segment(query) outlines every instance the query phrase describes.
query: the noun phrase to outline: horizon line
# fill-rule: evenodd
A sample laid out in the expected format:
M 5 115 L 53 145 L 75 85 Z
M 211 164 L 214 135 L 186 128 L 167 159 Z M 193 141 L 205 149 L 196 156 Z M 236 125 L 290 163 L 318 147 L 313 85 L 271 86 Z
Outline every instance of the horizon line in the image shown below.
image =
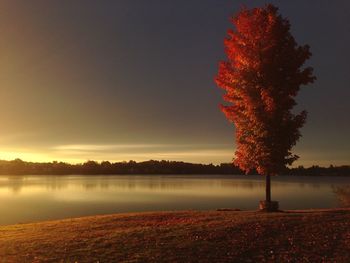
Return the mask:
M 166 162 L 183 163 L 199 165 L 211 165 L 218 166 L 222 164 L 231 164 L 236 167 L 239 167 L 230 162 L 225 162 L 214 164 L 216 163 L 201 163 L 182 161 L 177 160 L 155 159 L 151 159 L 143 161 L 129 160 L 116 161 L 104 160 L 95 160 L 87 159 L 86 161 L 82 162 L 71 162 L 55 160 L 49 161 L 30 161 L 24 160 L 20 158 L 16 158 L 11 160 L 0 159 L 0 162 L 9 162 L 20 161 L 26 163 L 43 164 L 47 164 L 62 163 L 70 165 L 82 165 L 89 162 L 94 162 L 100 165 L 104 162 L 109 162 L 110 164 L 121 163 L 131 163 L 129 162 L 141 163 L 153 161 L 160 162 L 164 161 Z M 301 167 L 302 168 L 308 168 L 317 167 L 321 168 L 342 167 L 350 167 L 350 164 L 346 164 L 336 165 L 331 164 L 327 166 L 323 166 L 316 164 L 314 164 L 310 166 L 298 165 L 292 166 L 288 166 L 285 168 L 289 169 L 293 169 Z

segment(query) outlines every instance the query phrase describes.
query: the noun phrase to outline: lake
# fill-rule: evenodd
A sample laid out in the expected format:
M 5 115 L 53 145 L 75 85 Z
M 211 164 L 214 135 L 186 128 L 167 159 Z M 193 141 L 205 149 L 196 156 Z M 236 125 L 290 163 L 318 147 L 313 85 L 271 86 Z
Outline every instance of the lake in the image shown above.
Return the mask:
M 125 212 L 158 211 L 171 210 L 209 210 L 221 208 L 238 208 L 244 210 L 257 209 L 259 200 L 264 200 L 265 191 L 264 177 L 258 176 L 206 175 L 113 175 L 83 176 L 79 175 L 71 176 L 44 176 L 0 176 L 0 224 L 10 224 L 102 214 Z M 281 176 L 272 178 L 272 199 L 280 202 L 281 209 L 333 208 L 341 205 L 334 190 L 339 187 L 350 186 L 350 178 L 342 177 L 302 177 Z

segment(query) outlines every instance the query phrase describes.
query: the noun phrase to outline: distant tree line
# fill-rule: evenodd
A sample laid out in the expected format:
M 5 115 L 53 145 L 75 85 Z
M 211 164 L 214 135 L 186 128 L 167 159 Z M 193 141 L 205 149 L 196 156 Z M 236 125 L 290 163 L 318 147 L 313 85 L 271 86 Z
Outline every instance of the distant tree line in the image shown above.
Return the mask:
M 141 162 L 130 161 L 128 162 L 118 162 L 112 163 L 108 161 L 97 162 L 95 161 L 89 161 L 79 164 L 71 164 L 57 161 L 44 163 L 30 162 L 26 162 L 19 159 L 10 161 L 0 160 L 0 174 L 5 175 L 64 175 L 75 174 L 90 175 L 133 174 L 218 174 L 223 174 L 242 175 L 245 173 L 231 163 L 224 163 L 216 165 L 212 164 L 197 164 L 178 161 L 159 161 L 153 160 Z M 313 166 L 308 168 L 300 167 L 286 169 L 283 175 L 338 176 L 350 176 L 350 165 L 338 166 L 332 166 L 326 167 Z M 249 174 L 257 174 L 255 170 Z

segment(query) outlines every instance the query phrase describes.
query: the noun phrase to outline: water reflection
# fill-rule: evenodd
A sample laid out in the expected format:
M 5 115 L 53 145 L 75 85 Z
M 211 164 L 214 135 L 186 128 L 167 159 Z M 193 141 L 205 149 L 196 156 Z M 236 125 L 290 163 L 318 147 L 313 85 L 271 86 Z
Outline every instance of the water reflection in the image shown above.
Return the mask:
M 48 190 L 58 190 L 67 188 L 73 185 L 80 188 L 81 187 L 87 190 L 116 188 L 132 190 L 138 188 L 146 188 L 152 190 L 159 190 L 191 188 L 200 188 L 207 185 L 211 185 L 211 188 L 219 187 L 224 188 L 247 188 L 251 189 L 256 188 L 260 188 L 265 183 L 260 180 L 260 177 L 234 177 L 234 179 L 241 179 L 239 180 L 232 180 L 232 177 L 219 178 L 213 177 L 198 177 L 192 178 L 193 176 L 180 177 L 168 176 L 158 176 L 155 175 L 151 176 L 9 176 L 6 178 L 1 178 L 0 185 L 0 189 L 3 188 L 11 189 L 15 193 L 19 194 L 22 188 L 38 187 L 42 187 Z
M 6 224 L 89 215 L 120 212 L 196 209 L 214 209 L 227 207 L 245 209 L 256 209 L 258 201 L 264 198 L 264 182 L 261 176 L 200 176 L 196 175 L 186 176 L 149 176 L 143 175 L 137 176 L 117 175 L 115 176 L 0 176 L 0 211 L 3 216 L 0 219 L 0 224 Z M 272 195 L 274 199 L 279 200 L 283 209 L 325 208 L 339 206 L 339 196 L 350 195 L 349 188 L 341 190 L 344 185 L 350 185 L 350 178 L 310 177 L 275 177 L 273 181 Z

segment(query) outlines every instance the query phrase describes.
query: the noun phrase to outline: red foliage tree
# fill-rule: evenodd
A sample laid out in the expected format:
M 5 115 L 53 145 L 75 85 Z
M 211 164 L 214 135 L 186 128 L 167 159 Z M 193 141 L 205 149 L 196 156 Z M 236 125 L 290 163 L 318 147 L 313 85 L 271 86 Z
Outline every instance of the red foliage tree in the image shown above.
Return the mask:
M 278 174 L 288 165 L 292 164 L 298 157 L 292 154 L 291 150 L 301 135 L 299 130 L 305 122 L 307 113 L 303 111 L 296 115 L 292 113 L 292 108 L 296 105 L 295 98 L 301 86 L 315 81 L 311 67 L 302 68 L 303 64 L 311 55 L 308 45 L 299 46 L 291 34 L 289 21 L 278 14 L 278 8 L 270 4 L 261 8 L 243 9 L 231 20 L 237 31 L 229 30 L 224 43 L 228 60 L 220 63 L 219 70 L 216 80 L 217 85 L 226 91 L 224 98 L 230 105 L 220 107 L 230 122 L 234 123 L 236 130 L 236 138 L 237 148 L 235 154 L 234 163 L 247 173 L 255 168 L 259 174 L 266 176 L 266 201 L 270 201 L 270 176 Z

